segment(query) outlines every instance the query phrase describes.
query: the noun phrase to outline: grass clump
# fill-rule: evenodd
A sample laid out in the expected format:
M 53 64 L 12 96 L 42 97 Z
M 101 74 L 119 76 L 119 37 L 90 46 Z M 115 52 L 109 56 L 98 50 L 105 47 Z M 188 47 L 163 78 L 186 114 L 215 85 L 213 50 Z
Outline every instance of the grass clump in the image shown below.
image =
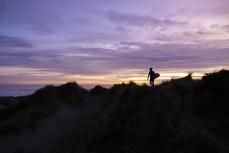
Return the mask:
M 57 87 L 50 85 L 38 90 L 33 94 L 24 98 L 19 99 L 23 99 L 16 105 L 0 111 L 0 134 L 17 134 L 23 131 L 24 127 L 33 127 L 31 128 L 37 127 L 38 123 L 43 119 L 55 113 L 58 109 L 59 104 L 72 105 L 83 105 L 86 101 L 88 92 L 77 84 L 73 82 L 74 83 L 68 83 L 64 85 Z
M 19 126 L 14 128 L 15 130 L 29 126 L 36 126 L 36 122 L 57 111 L 59 103 L 70 105 L 80 105 L 84 103 L 89 96 L 91 101 L 98 96 L 102 99 L 102 110 L 97 114 L 79 126 L 68 134 L 57 140 L 50 149 L 49 153 L 125 153 L 221 153 L 225 153 L 229 152 L 229 123 L 228 105 L 229 99 L 227 92 L 229 91 L 229 70 L 220 70 L 222 71 L 207 74 L 200 80 L 192 80 L 191 73 L 186 77 L 179 79 L 173 79 L 153 88 L 145 85 L 140 86 L 132 82 L 125 84 L 117 84 L 108 89 L 98 86 L 90 90 L 89 92 L 74 83 L 69 83 L 59 87 L 48 86 L 43 89 L 37 91 L 34 95 L 30 96 L 15 107 L 4 113 L 0 111 L 5 117 L 4 119 L 0 117 L 0 130 L 8 132 L 13 130 L 6 131 L 9 127 Z
M 94 88 L 90 90 L 90 94 L 93 96 L 100 95 L 105 95 L 108 91 L 109 90 L 99 85 L 95 86 Z
M 75 153 L 79 152 L 84 153 L 114 153 L 118 152 L 129 153 L 169 153 L 218 153 L 229 149 L 228 147 L 223 145 L 222 140 L 226 145 L 228 142 L 228 123 L 229 114 L 225 111 L 228 110 L 228 96 L 224 90 L 228 90 L 229 85 L 228 81 L 229 77 L 227 69 L 222 71 L 204 76 L 202 80 L 193 80 L 190 74 L 184 78 L 169 81 L 153 88 L 145 85 L 140 86 L 131 81 L 129 84 L 119 84 L 115 85 L 103 93 L 105 98 L 102 111 L 87 122 L 79 127 L 69 134 L 57 141 L 50 150 L 49 153 Z M 218 117 L 209 117 L 214 115 L 219 113 Z M 212 85 L 208 83 L 217 83 L 217 85 Z M 221 141 L 217 141 L 220 136 Z M 224 117 L 221 116 L 223 113 Z

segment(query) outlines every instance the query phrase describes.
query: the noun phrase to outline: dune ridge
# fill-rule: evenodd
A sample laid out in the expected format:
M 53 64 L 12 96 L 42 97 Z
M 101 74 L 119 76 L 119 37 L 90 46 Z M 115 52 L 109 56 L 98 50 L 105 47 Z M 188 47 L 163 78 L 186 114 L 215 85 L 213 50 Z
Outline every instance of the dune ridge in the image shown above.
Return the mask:
M 163 83 L 153 88 L 146 85 L 138 85 L 133 82 L 126 84 L 117 84 L 108 89 L 98 86 L 88 91 L 84 89 L 75 83 L 68 83 L 59 87 L 48 86 L 27 97 L 21 98 L 17 105 L 1 110 L 0 125 L 0 141 L 4 141 L 1 138 L 19 134 L 23 135 L 29 128 L 34 128 L 35 132 L 45 122 L 52 122 L 52 117 L 61 113 L 64 107 L 70 108 L 75 107 L 79 110 L 83 107 L 88 107 L 88 112 L 83 115 L 81 120 L 73 126 L 68 128 L 68 131 L 57 131 L 58 137 L 55 137 L 45 149 L 29 148 L 14 148 L 14 153 L 30 153 L 34 152 L 61 153 L 115 153 L 119 152 L 132 153 L 148 152 L 161 153 L 180 153 L 184 152 L 199 153 L 225 153 L 229 152 L 229 116 L 228 112 L 229 106 L 229 96 L 227 93 L 229 90 L 229 70 L 222 70 L 220 71 L 207 74 L 200 80 L 193 80 L 190 74 L 182 79 L 173 79 Z M 23 119 L 29 115 L 29 112 L 36 112 L 38 109 L 38 113 L 28 123 Z M 19 129 L 15 130 L 17 125 L 21 125 Z M 64 114 L 72 111 L 67 110 Z M 21 119 L 19 113 L 23 114 Z M 49 127 L 42 126 L 45 129 Z

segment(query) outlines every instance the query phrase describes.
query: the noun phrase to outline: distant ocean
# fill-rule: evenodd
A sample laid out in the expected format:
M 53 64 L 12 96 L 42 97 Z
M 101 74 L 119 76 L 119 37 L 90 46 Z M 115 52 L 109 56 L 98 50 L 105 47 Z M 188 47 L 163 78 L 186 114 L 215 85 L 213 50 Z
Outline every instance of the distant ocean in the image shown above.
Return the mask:
M 24 96 L 33 94 L 35 91 L 46 86 L 47 85 L 1 85 L 0 83 L 0 97 L 9 96 L 14 96 L 12 97 L 20 96 Z M 94 85 L 83 85 L 82 87 L 88 90 L 96 86 Z M 108 88 L 111 86 L 109 85 L 105 85 L 102 87 Z M 57 86 L 59 85 L 54 85 Z
M 24 96 L 33 94 L 34 92 L 41 88 L 45 87 L 47 85 L 1 85 L 0 83 L 0 97 L 9 96 L 14 96 L 12 97 L 20 96 Z M 87 90 L 89 90 L 95 87 L 97 85 L 92 85 L 92 84 L 90 85 L 84 85 L 80 86 Z M 110 88 L 112 86 L 110 85 L 101 85 L 106 88 Z M 58 85 L 53 85 L 56 86 L 60 86 Z
M 36 90 L 41 88 L 45 86 L 43 85 L 0 85 L 0 97 L 5 96 L 24 96 L 33 94 Z

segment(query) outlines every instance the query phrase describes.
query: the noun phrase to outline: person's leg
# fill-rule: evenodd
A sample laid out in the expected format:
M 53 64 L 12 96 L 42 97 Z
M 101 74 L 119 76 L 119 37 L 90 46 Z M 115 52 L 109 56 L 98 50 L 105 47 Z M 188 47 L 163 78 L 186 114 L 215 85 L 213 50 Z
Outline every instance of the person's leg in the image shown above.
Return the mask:
M 152 84 L 153 88 L 154 86 L 154 78 L 152 81 L 153 86 Z
M 150 83 L 154 88 L 154 79 L 152 79 L 151 78 Z

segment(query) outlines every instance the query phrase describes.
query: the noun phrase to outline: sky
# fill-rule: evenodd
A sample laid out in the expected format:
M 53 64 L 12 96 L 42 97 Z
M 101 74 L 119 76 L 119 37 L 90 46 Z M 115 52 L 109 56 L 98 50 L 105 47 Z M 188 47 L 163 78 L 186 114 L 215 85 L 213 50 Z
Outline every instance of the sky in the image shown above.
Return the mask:
M 71 81 L 75 81 L 81 85 L 107 85 L 117 83 L 127 82 L 131 80 L 140 83 L 148 83 L 147 78 L 149 68 L 153 67 L 154 71 L 162 75 L 157 81 L 158 83 L 167 79 L 185 76 L 189 71 L 194 72 L 193 76 L 197 78 L 204 74 L 224 68 L 228 68 L 229 62 L 229 0 L 223 0 L 113 0 L 0 0 L 0 84 L 61 84 Z

